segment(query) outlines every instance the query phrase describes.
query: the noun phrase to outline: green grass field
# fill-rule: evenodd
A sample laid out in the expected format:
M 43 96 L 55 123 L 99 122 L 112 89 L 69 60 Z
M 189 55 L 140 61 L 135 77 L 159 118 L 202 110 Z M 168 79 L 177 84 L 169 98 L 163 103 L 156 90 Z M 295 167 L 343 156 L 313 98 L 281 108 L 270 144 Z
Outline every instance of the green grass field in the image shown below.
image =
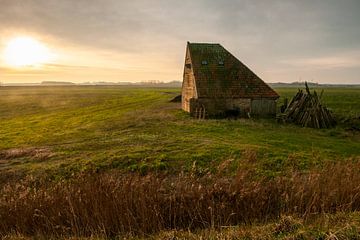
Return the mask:
M 180 109 L 180 103 L 168 102 L 179 93 L 179 89 L 101 86 L 89 86 L 43 87 L 0 87 L 0 187 L 0 238 L 9 239 L 79 239 L 143 239 L 356 239 L 360 236 L 359 221 L 360 198 L 358 193 L 360 153 L 359 117 L 360 113 L 360 88 L 326 88 L 322 101 L 335 113 L 339 123 L 336 128 L 319 130 L 277 123 L 275 119 L 203 120 L 193 119 Z M 297 88 L 276 89 L 281 96 L 279 104 L 296 93 Z M 350 118 L 359 120 L 343 121 Z
M 259 175 L 273 176 L 289 170 L 305 170 L 319 166 L 328 161 L 346 161 L 360 157 L 360 133 L 346 130 L 346 126 L 340 125 L 334 129 L 322 130 L 303 128 L 297 126 L 277 124 L 274 119 L 206 120 L 196 120 L 191 118 L 184 112 L 180 110 L 180 104 L 168 102 L 181 91 L 176 89 L 121 87 L 79 86 L 67 87 L 0 87 L 0 94 L 0 171 L 40 174 L 48 173 L 59 177 L 91 169 L 101 171 L 114 168 L 129 171 L 155 171 L 174 172 L 194 170 L 200 174 L 219 172 L 230 175 L 237 169 L 251 169 Z M 327 88 L 324 93 L 323 101 L 339 118 L 360 116 L 360 89 L 350 88 Z M 298 90 L 292 88 L 276 89 L 281 96 L 279 103 L 286 97 L 291 97 Z

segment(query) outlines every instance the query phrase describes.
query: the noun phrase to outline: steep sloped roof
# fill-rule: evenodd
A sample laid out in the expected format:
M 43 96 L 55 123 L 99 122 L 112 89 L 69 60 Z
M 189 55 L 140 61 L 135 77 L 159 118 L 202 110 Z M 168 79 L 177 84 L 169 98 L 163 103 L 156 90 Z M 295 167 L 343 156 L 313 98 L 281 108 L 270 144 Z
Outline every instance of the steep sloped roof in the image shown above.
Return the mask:
M 230 98 L 272 98 L 276 99 L 280 96 L 254 73 L 235 57 L 219 44 L 199 43 L 188 43 L 188 49 L 191 58 L 195 79 L 198 97 L 223 98 L 223 97 Z

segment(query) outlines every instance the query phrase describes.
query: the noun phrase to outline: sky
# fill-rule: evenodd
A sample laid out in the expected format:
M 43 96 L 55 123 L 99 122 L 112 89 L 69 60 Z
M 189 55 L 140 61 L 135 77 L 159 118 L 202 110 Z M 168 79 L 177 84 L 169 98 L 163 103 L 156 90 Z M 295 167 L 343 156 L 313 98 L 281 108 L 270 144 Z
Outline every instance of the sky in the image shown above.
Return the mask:
M 165 81 L 182 80 L 186 41 L 199 42 L 220 43 L 266 82 L 283 82 L 306 81 L 326 83 L 360 84 L 360 0 L 184 0 L 100 0 L 0 0 L 0 82 L 9 83 L 24 82 L 59 81 L 84 82 L 102 81 L 115 82 L 133 82 L 153 80 Z M 15 67 L 8 63 L 4 54 L 11 40 L 20 37 L 27 37 L 35 40 L 47 49 L 51 56 L 46 62 L 32 66 Z

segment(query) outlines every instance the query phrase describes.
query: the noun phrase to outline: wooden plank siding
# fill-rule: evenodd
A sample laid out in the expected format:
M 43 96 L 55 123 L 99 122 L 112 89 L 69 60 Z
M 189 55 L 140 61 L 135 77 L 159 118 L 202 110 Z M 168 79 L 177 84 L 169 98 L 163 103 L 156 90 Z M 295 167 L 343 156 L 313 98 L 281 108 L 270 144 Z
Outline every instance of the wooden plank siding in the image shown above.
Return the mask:
M 264 99 L 266 98 L 262 99 L 253 99 L 251 102 L 251 115 L 266 117 L 269 116 L 275 116 L 276 112 L 276 100 L 268 99 Z

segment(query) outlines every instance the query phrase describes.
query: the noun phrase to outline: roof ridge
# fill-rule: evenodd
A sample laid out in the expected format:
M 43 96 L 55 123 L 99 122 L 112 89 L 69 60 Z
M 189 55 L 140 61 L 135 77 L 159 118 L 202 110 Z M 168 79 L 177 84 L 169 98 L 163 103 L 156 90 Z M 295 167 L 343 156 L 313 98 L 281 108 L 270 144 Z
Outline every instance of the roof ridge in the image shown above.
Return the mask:
M 198 42 L 186 42 L 191 45 L 193 44 L 202 45 L 220 45 L 221 47 L 221 44 L 217 43 L 212 43 Z

